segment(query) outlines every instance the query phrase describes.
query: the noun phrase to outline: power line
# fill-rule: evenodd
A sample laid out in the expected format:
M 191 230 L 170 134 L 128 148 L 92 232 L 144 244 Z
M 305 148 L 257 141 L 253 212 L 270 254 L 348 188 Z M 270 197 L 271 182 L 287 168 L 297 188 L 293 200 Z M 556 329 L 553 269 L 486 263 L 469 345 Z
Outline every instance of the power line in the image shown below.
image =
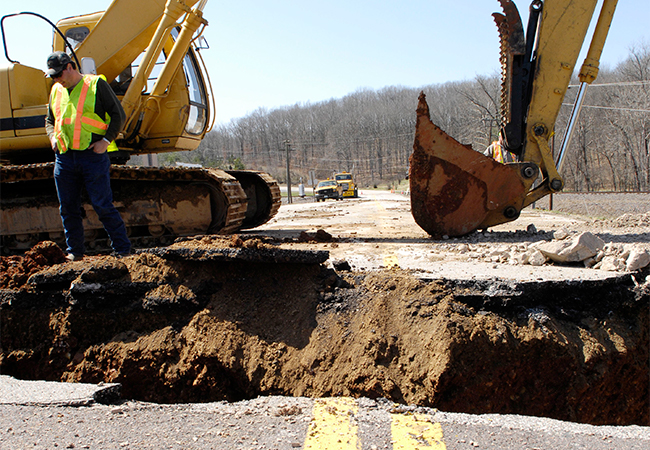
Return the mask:
M 406 137 L 413 138 L 414 132 L 412 133 L 408 133 L 393 135 L 387 135 L 375 137 L 356 138 L 344 139 L 333 139 L 332 141 L 324 142 L 304 141 L 292 140 L 292 152 L 301 151 L 306 151 L 310 147 L 324 146 L 351 145 L 358 143 L 375 142 L 380 140 L 385 141 L 395 140 Z M 245 148 L 259 152 L 266 152 L 261 144 L 247 144 Z M 268 145 L 268 153 L 285 153 L 285 148 L 275 148 L 275 145 Z M 299 149 L 295 147 L 301 147 Z
M 611 107 L 592 105 L 583 105 L 583 108 L 599 109 L 612 110 L 620 111 L 635 112 L 641 112 L 650 113 L 650 110 L 642 109 L 623 108 L 619 107 Z M 564 103 L 561 105 L 566 106 L 573 106 L 573 104 L 569 103 Z
M 621 82 L 599 83 L 589 84 L 590 87 L 596 87 L 619 86 L 642 86 L 648 84 L 650 84 L 650 80 L 641 80 L 637 81 Z M 581 85 L 569 85 L 568 88 L 576 88 Z
M 370 137 L 361 138 L 339 139 L 335 139 L 330 142 L 297 141 L 293 141 L 294 145 L 311 146 L 322 146 L 341 143 L 350 144 L 361 142 L 373 142 L 379 140 L 385 140 L 396 139 L 406 137 L 412 137 L 414 134 L 414 132 L 410 133 L 406 133 L 394 135 L 389 135 Z

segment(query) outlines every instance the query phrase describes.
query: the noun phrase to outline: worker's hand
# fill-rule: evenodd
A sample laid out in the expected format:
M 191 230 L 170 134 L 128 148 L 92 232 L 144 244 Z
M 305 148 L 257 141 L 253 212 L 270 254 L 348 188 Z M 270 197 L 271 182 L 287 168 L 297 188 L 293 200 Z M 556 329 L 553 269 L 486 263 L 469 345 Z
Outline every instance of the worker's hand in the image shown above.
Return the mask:
M 51 139 L 50 137 L 51 147 L 54 152 L 57 152 L 57 143 L 55 138 L 53 136 Z
M 109 144 L 105 139 L 100 140 L 91 145 L 93 152 L 94 152 L 98 154 L 102 154 L 106 152 Z

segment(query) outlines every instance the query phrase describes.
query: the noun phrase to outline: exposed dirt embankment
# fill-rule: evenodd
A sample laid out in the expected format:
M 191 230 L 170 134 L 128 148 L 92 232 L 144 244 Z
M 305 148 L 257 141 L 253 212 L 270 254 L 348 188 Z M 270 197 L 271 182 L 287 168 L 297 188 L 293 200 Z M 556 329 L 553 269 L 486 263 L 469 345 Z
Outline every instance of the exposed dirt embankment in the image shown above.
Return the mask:
M 464 285 L 438 280 L 421 280 L 402 270 L 369 273 L 335 272 L 322 266 L 323 252 L 283 251 L 261 241 L 205 239 L 127 258 L 95 257 L 79 262 L 56 265 L 34 274 L 22 288 L 0 290 L 1 318 L 0 372 L 14 377 L 98 383 L 102 381 L 123 383 L 123 397 L 156 402 L 186 402 L 241 399 L 270 394 L 313 396 L 345 395 L 389 398 L 399 402 L 437 407 L 443 410 L 476 413 L 516 413 L 598 424 L 649 424 L 649 289 L 644 274 L 605 281 L 520 285 L 489 282 Z

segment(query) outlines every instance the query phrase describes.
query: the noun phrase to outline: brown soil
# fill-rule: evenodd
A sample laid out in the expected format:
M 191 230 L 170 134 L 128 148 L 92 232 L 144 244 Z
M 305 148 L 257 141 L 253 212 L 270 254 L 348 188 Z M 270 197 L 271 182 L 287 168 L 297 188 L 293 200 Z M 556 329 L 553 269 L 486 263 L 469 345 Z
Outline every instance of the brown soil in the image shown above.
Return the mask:
M 598 424 L 650 424 L 649 398 L 649 289 L 645 273 L 599 281 L 558 283 L 466 283 L 416 278 L 411 272 L 397 269 L 368 272 L 337 272 L 309 259 L 321 256 L 301 250 L 284 251 L 270 238 L 236 236 L 227 238 L 209 237 L 177 243 L 163 252 L 151 251 L 121 259 L 104 256 L 91 257 L 79 262 L 54 265 L 31 275 L 27 283 L 14 278 L 0 290 L 1 324 L 0 373 L 27 379 L 123 383 L 123 397 L 158 402 L 232 401 L 263 395 L 321 396 L 338 395 L 385 397 L 399 402 L 472 413 L 516 413 Z M 325 234 L 301 236 L 298 241 L 320 241 Z M 252 263 L 249 250 L 264 258 Z
M 65 253 L 54 242 L 46 241 L 38 244 L 21 256 L 0 256 L 0 289 L 15 289 L 23 286 L 31 275 L 38 272 L 44 268 L 65 261 Z

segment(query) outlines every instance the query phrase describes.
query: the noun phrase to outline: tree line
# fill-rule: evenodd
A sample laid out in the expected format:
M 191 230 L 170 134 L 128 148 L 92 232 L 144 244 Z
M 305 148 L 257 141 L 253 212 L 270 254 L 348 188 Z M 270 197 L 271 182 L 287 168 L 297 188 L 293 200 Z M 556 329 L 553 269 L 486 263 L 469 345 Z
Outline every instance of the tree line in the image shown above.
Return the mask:
M 261 108 L 246 116 L 218 126 L 207 135 L 196 151 L 159 155 L 161 163 L 167 165 L 180 161 L 199 164 L 208 167 L 257 169 L 267 172 L 281 182 L 287 182 L 287 152 L 290 156 L 291 180 L 295 185 L 301 177 L 306 184 L 309 171 L 315 171 L 316 179 L 324 179 L 339 171 L 353 172 L 360 186 L 372 186 L 381 183 L 393 184 L 405 178 L 414 139 L 417 99 L 421 90 L 426 93 L 432 121 L 455 139 L 481 152 L 496 138 L 499 113 L 500 78 L 495 76 L 478 76 L 473 80 L 446 83 L 415 88 L 393 86 L 378 90 L 362 89 L 340 98 L 316 103 L 306 103 L 269 110 Z M 562 169 L 567 191 L 650 191 L 650 45 L 641 44 L 631 48 L 628 57 L 613 68 L 602 68 L 597 80 L 588 90 L 577 126 Z M 552 143 L 559 148 L 577 89 L 577 82 L 569 88 L 556 125 L 556 134 Z

